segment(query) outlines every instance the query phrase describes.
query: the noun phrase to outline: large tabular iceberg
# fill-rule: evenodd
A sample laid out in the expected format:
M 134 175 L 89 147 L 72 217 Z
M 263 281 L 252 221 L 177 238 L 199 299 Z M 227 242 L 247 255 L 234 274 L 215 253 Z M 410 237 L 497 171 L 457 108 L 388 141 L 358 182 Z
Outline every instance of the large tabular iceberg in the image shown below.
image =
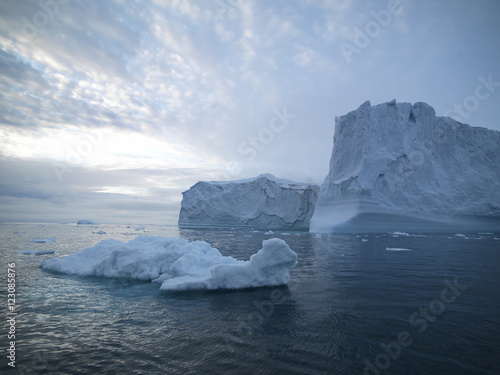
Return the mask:
M 228 256 L 224 256 L 215 248 L 211 247 L 209 243 L 202 241 L 189 242 L 183 239 L 144 235 L 126 243 L 112 239 L 102 241 L 95 246 L 80 251 L 63 258 L 53 258 L 40 263 L 43 269 L 72 275 L 135 279 L 161 283 L 160 289 L 174 291 L 194 289 L 235 289 L 266 286 L 286 285 L 290 278 L 289 272 L 297 263 L 297 256 L 284 241 L 276 238 L 263 241 L 263 247 L 247 261 L 240 261 Z
M 277 178 L 269 174 L 264 174 L 254 178 L 236 181 L 218 182 L 199 182 L 183 193 L 179 221 L 179 227 L 222 226 L 246 226 L 264 229 L 292 229 L 299 230 L 308 229 L 310 220 L 314 210 L 319 190 L 319 186 L 313 184 L 299 183 Z
M 463 124 L 448 117 L 438 117 L 432 107 L 424 103 L 398 103 L 394 101 L 374 106 L 367 101 L 356 110 L 336 119 L 333 148 L 329 173 L 322 184 L 315 213 L 311 221 L 311 231 L 323 232 L 399 230 L 405 228 L 409 230 L 442 230 L 448 226 L 461 226 L 472 229 L 478 218 L 482 218 L 479 227 L 499 227 L 498 221 L 490 219 L 500 217 L 500 132 Z

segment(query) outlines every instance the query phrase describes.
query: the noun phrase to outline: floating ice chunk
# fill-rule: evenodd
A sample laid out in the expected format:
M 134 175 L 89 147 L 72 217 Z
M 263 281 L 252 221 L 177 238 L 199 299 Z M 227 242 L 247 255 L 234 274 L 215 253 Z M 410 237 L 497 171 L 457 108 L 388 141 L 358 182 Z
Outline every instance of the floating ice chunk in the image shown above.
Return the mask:
M 51 238 L 39 239 L 34 239 L 30 242 L 35 243 L 42 243 L 55 242 L 56 240 L 56 238 L 52 237 Z
M 392 235 L 403 236 L 410 236 L 410 234 L 409 233 L 396 231 L 396 232 L 391 233 Z
M 53 254 L 54 252 L 54 250 L 24 250 L 20 252 L 19 253 L 19 254 L 28 255 L 36 255 Z
M 96 232 L 93 232 L 93 234 L 99 234 L 100 235 L 108 233 L 102 230 L 100 230 Z
M 455 236 L 465 238 L 466 237 L 465 234 L 458 233 L 460 234 L 455 234 Z
M 364 238 L 360 240 L 363 242 L 367 242 L 368 240 L 369 239 L 364 239 Z
M 411 249 L 403 248 L 396 248 L 386 247 L 386 250 L 389 251 L 412 251 Z
M 159 289 L 166 290 L 209 289 L 237 289 L 253 287 L 284 285 L 288 283 L 290 276 L 289 272 L 297 263 L 297 254 L 290 249 L 286 242 L 280 239 L 275 238 L 263 241 L 263 246 L 257 253 L 252 255 L 249 261 L 228 262 L 225 264 L 219 264 L 209 269 L 207 276 L 206 268 L 201 276 L 185 276 L 166 280 Z
M 63 258 L 53 258 L 40 263 L 43 269 L 74 275 L 89 276 L 98 276 L 147 280 L 162 283 L 161 290 L 214 289 L 233 289 L 287 284 L 290 278 L 289 272 L 297 263 L 297 256 L 284 241 L 276 238 L 263 241 L 263 247 L 247 261 L 240 261 L 228 256 L 224 256 L 215 248 L 203 241 L 189 242 L 183 239 L 154 236 L 140 236 L 126 243 L 112 239 L 102 241 L 95 246 L 80 251 Z

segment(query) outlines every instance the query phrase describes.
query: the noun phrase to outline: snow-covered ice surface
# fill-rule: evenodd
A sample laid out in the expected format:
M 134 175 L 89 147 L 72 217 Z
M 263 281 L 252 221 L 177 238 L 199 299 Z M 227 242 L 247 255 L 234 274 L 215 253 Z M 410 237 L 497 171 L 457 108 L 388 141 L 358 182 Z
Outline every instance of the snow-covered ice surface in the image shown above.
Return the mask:
M 63 258 L 53 258 L 40 263 L 43 269 L 72 275 L 151 280 L 162 284 L 160 290 L 175 291 L 193 289 L 235 289 L 266 286 L 274 286 L 287 284 L 290 278 L 289 272 L 297 263 L 297 256 L 284 241 L 276 238 L 263 241 L 262 248 L 247 261 L 237 260 L 228 256 L 224 256 L 215 248 L 205 241 L 196 241 L 190 242 L 184 239 L 144 235 L 128 242 L 111 239 L 102 241 L 95 246 L 80 251 Z
M 243 180 L 211 182 L 200 181 L 183 193 L 179 221 L 179 226 L 185 228 L 193 227 L 248 226 L 261 229 L 288 229 L 301 230 L 309 228 L 310 219 L 313 214 L 319 191 L 319 186 L 312 184 L 295 182 L 277 178 L 269 174 L 264 174 L 257 177 Z
M 311 232 L 336 232 L 389 231 L 402 227 L 401 222 L 410 223 L 403 229 L 415 231 L 449 231 L 461 226 L 471 230 L 499 228 L 500 213 L 500 132 L 463 124 L 448 117 L 436 116 L 434 109 L 426 103 L 398 103 L 394 101 L 374 106 L 367 101 L 356 110 L 336 119 L 333 149 L 329 171 L 320 190 L 317 206 L 311 221 Z

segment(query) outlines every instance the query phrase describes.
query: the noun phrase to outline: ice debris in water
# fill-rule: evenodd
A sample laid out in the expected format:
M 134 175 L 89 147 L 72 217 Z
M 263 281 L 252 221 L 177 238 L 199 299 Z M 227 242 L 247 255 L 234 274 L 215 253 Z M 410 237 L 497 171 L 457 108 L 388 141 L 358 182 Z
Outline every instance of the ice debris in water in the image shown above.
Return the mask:
M 391 233 L 392 235 L 401 236 L 410 236 L 410 234 L 405 232 L 396 231 L 396 232 Z
M 56 240 L 56 238 L 52 237 L 51 238 L 39 239 L 34 239 L 30 242 L 35 243 L 42 243 L 55 242 Z
M 197 241 L 189 242 L 185 239 L 143 235 L 128 242 L 123 242 L 112 239 L 102 241 L 95 246 L 81 250 L 63 258 L 52 258 L 41 263 L 43 269 L 67 274 L 85 276 L 99 276 L 115 278 L 128 278 L 142 280 L 151 280 L 162 284 L 160 289 L 174 291 L 193 289 L 235 289 L 266 286 L 286 285 L 290 279 L 289 271 L 297 264 L 297 254 L 291 250 L 286 242 L 280 239 L 274 238 L 263 241 L 262 248 L 247 261 L 237 260 L 229 256 L 224 256 L 215 248 L 205 241 Z
M 54 252 L 54 250 L 24 250 L 20 252 L 19 253 L 19 254 L 28 255 L 38 255 L 53 254 Z

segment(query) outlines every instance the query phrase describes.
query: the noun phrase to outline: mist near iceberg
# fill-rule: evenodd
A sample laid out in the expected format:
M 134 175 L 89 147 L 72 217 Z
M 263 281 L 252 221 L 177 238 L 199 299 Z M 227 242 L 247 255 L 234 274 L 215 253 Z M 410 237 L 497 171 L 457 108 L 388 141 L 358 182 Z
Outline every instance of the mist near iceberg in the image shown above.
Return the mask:
M 46 270 L 72 275 L 133 279 L 161 283 L 160 290 L 173 291 L 204 289 L 238 289 L 256 287 L 286 285 L 290 279 L 289 271 L 298 264 L 297 254 L 282 239 L 274 238 L 263 241 L 262 248 L 247 261 L 238 260 L 228 256 L 223 256 L 220 251 L 204 241 L 196 241 L 190 242 L 185 239 L 143 235 L 126 243 L 112 239 L 102 241 L 96 245 L 82 250 L 63 258 L 52 258 L 41 263 L 41 267 Z

